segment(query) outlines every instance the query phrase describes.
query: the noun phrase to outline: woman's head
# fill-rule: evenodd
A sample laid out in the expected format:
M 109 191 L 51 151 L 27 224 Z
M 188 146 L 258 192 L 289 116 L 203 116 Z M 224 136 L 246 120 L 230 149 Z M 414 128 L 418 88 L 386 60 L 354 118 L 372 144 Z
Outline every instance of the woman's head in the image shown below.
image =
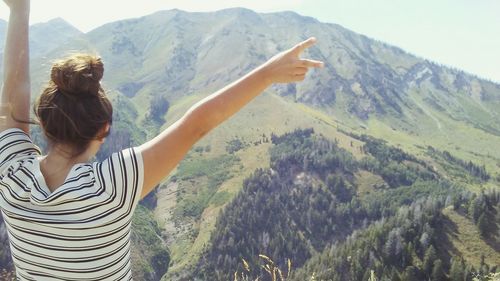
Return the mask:
M 100 84 L 104 71 L 104 67 L 100 58 L 90 55 L 78 54 L 56 62 L 52 66 L 50 81 L 36 102 L 34 109 L 36 114 L 50 145 L 64 145 L 71 148 L 72 157 L 82 154 L 88 148 L 91 141 L 104 138 L 109 132 L 108 128 L 112 121 L 112 106 Z

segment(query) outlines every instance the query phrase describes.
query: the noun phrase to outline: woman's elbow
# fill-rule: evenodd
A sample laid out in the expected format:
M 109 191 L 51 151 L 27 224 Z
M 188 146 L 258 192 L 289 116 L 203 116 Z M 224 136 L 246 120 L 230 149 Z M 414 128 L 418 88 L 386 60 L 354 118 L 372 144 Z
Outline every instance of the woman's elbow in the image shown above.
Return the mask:
M 219 113 L 215 112 L 207 112 L 201 108 L 194 108 L 186 113 L 186 114 L 183 118 L 182 123 L 184 123 L 184 127 L 188 129 L 195 142 L 202 138 L 206 135 L 214 128 L 222 122 L 218 120 L 221 118 Z

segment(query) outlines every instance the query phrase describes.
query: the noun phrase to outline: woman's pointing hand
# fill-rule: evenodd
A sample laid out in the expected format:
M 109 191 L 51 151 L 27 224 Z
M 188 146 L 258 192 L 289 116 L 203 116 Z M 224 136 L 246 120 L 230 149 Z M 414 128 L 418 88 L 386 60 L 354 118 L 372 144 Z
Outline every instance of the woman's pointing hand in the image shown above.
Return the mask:
M 284 83 L 295 82 L 304 80 L 307 73 L 311 68 L 316 68 L 323 67 L 324 63 L 320 61 L 300 58 L 302 52 L 316 43 L 316 39 L 312 37 L 289 49 L 278 54 L 273 57 L 262 66 L 262 71 L 264 71 L 266 77 L 270 83 Z

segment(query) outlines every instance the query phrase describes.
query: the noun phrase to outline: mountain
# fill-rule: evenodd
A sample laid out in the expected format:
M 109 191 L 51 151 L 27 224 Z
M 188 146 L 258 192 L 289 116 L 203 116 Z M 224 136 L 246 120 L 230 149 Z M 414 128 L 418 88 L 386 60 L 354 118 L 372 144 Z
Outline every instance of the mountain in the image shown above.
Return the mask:
M 32 89 L 34 93 L 38 94 L 42 86 L 48 78 L 50 68 L 49 67 L 51 62 L 55 57 L 48 56 L 49 53 L 55 49 L 64 51 L 59 52 L 57 57 L 67 54 L 73 50 L 67 45 L 74 40 L 85 35 L 80 31 L 64 20 L 60 18 L 57 18 L 44 23 L 38 23 L 30 26 L 30 54 L 32 59 L 30 65 L 33 74 L 32 77 Z M 0 60 L 3 60 L 3 50 L 5 43 L 6 29 L 7 23 L 3 21 L 0 21 L 0 50 L 1 56 Z
M 57 18 L 44 23 L 38 23 L 30 26 L 30 48 L 31 56 L 35 58 L 45 55 L 47 52 L 57 48 L 63 47 L 68 40 L 85 34 L 61 18 Z M 0 19 L 0 52 L 3 52 L 5 41 L 7 22 Z
M 495 158 L 485 161 L 489 167 L 495 167 L 500 156 L 486 139 L 499 140 L 499 116 L 497 110 L 500 94 L 500 86 L 455 69 L 450 69 L 406 53 L 402 50 L 370 39 L 333 24 L 327 24 L 289 12 L 284 13 L 260 14 L 244 9 L 231 9 L 212 13 L 189 13 L 177 10 L 159 12 L 150 16 L 108 24 L 86 34 L 92 47 L 106 59 L 110 86 L 119 90 L 136 102 L 140 108 L 146 108 L 153 95 L 163 95 L 172 103 L 181 98 L 194 94 L 205 95 L 242 75 L 275 53 L 311 35 L 319 38 L 317 46 L 311 49 L 308 55 L 326 61 L 326 69 L 313 73 L 307 81 L 297 85 L 279 86 L 273 87 L 273 92 L 328 114 L 331 120 L 338 120 L 345 124 L 349 130 L 364 130 L 368 133 L 396 141 L 403 138 L 409 149 L 414 149 L 413 145 L 425 143 L 428 138 L 433 138 L 443 149 L 456 151 L 460 156 L 477 160 L 489 155 Z M 470 141 L 463 139 L 464 132 L 469 137 Z M 459 151 L 454 148 L 458 146 L 465 148 Z
M 498 186 L 500 158 L 500 151 L 495 149 L 500 139 L 499 113 L 500 85 L 456 69 L 448 68 L 408 53 L 400 49 L 353 32 L 338 25 L 325 23 L 290 12 L 260 14 L 246 9 L 237 8 L 208 13 L 193 13 L 177 10 L 162 11 L 143 17 L 109 23 L 84 34 L 60 19 L 31 27 L 32 77 L 34 97 L 48 78 L 50 61 L 75 51 L 98 53 L 104 59 L 106 71 L 103 83 L 112 98 L 116 109 L 112 134 L 99 157 L 104 157 L 112 151 L 142 142 L 181 117 L 188 108 L 200 99 L 241 76 L 276 53 L 310 36 L 318 37 L 318 44 L 306 52 L 304 56 L 326 61 L 325 69 L 314 70 L 303 83 L 273 86 L 230 120 L 209 134 L 197 144 L 173 174 L 160 185 L 153 199 L 153 211 L 158 227 L 144 235 L 135 235 L 138 252 L 147 252 L 147 244 L 139 238 L 147 236 L 163 242 L 170 248 L 171 265 L 164 279 L 177 280 L 192 273 L 197 268 L 208 268 L 198 262 L 214 253 L 214 233 L 222 232 L 217 223 L 221 211 L 230 207 L 233 199 L 245 196 L 242 190 L 245 181 L 252 181 L 255 170 L 271 168 L 275 163 L 270 154 L 276 146 L 270 137 L 284 134 L 299 128 L 312 128 L 358 161 L 371 154 L 363 150 L 370 141 L 362 134 L 382 139 L 408 155 L 407 164 L 424 168 L 441 180 L 451 182 L 449 192 L 469 190 L 476 192 L 486 188 Z M 352 188 L 361 194 L 375 186 L 387 186 L 398 190 L 396 178 L 405 176 L 401 171 L 386 175 L 364 170 L 352 176 L 344 175 Z M 310 236 L 303 241 L 311 252 L 299 261 L 304 264 L 327 244 L 335 243 Z M 167 269 L 160 263 L 153 269 L 142 263 L 137 276 L 150 276 L 152 281 Z M 165 255 L 165 249 L 152 247 L 145 256 L 136 256 L 136 260 L 154 260 Z M 354 224 L 335 239 L 340 242 L 361 226 Z M 137 216 L 149 223 L 149 213 L 141 211 Z M 404 200 L 416 200 L 416 194 L 405 194 Z M 34 137 L 41 140 L 39 129 L 34 128 Z M 286 220 L 298 225 L 300 221 L 285 216 Z M 242 244 L 237 246 L 251 248 L 252 244 Z M 238 202 L 247 202 L 248 198 L 240 198 Z M 390 155 L 401 153 L 390 149 Z M 230 224 L 223 226 L 231 229 L 236 226 Z M 346 204 L 346 213 L 353 210 Z M 4 24 L 0 21 L 0 36 Z M 325 180 L 313 178 L 319 184 Z M 278 250 L 278 257 L 285 257 Z
M 57 18 L 44 23 L 40 23 L 30 26 L 30 45 L 33 46 L 30 50 L 32 56 L 36 57 L 45 55 L 47 52 L 65 45 L 68 40 L 85 34 L 76 28 L 71 25 L 61 18 Z

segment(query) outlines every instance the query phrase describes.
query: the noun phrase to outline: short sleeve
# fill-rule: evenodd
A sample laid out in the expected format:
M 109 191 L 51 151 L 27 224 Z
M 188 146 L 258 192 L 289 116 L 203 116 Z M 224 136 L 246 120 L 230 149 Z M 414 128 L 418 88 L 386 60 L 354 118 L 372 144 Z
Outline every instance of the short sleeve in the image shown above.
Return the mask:
M 113 154 L 101 163 L 101 172 L 103 172 L 102 176 L 106 178 L 104 181 L 111 185 L 106 189 L 108 193 L 113 194 L 113 196 L 119 205 L 122 206 L 123 210 L 129 213 L 133 212 L 137 204 L 141 198 L 142 189 L 144 178 L 144 166 L 141 152 L 136 148 L 129 148 Z
M 14 161 L 26 157 L 37 156 L 41 154 L 37 146 L 35 146 L 29 136 L 25 132 L 20 129 L 16 128 L 12 128 L 5 130 L 0 133 L 0 173 Z

